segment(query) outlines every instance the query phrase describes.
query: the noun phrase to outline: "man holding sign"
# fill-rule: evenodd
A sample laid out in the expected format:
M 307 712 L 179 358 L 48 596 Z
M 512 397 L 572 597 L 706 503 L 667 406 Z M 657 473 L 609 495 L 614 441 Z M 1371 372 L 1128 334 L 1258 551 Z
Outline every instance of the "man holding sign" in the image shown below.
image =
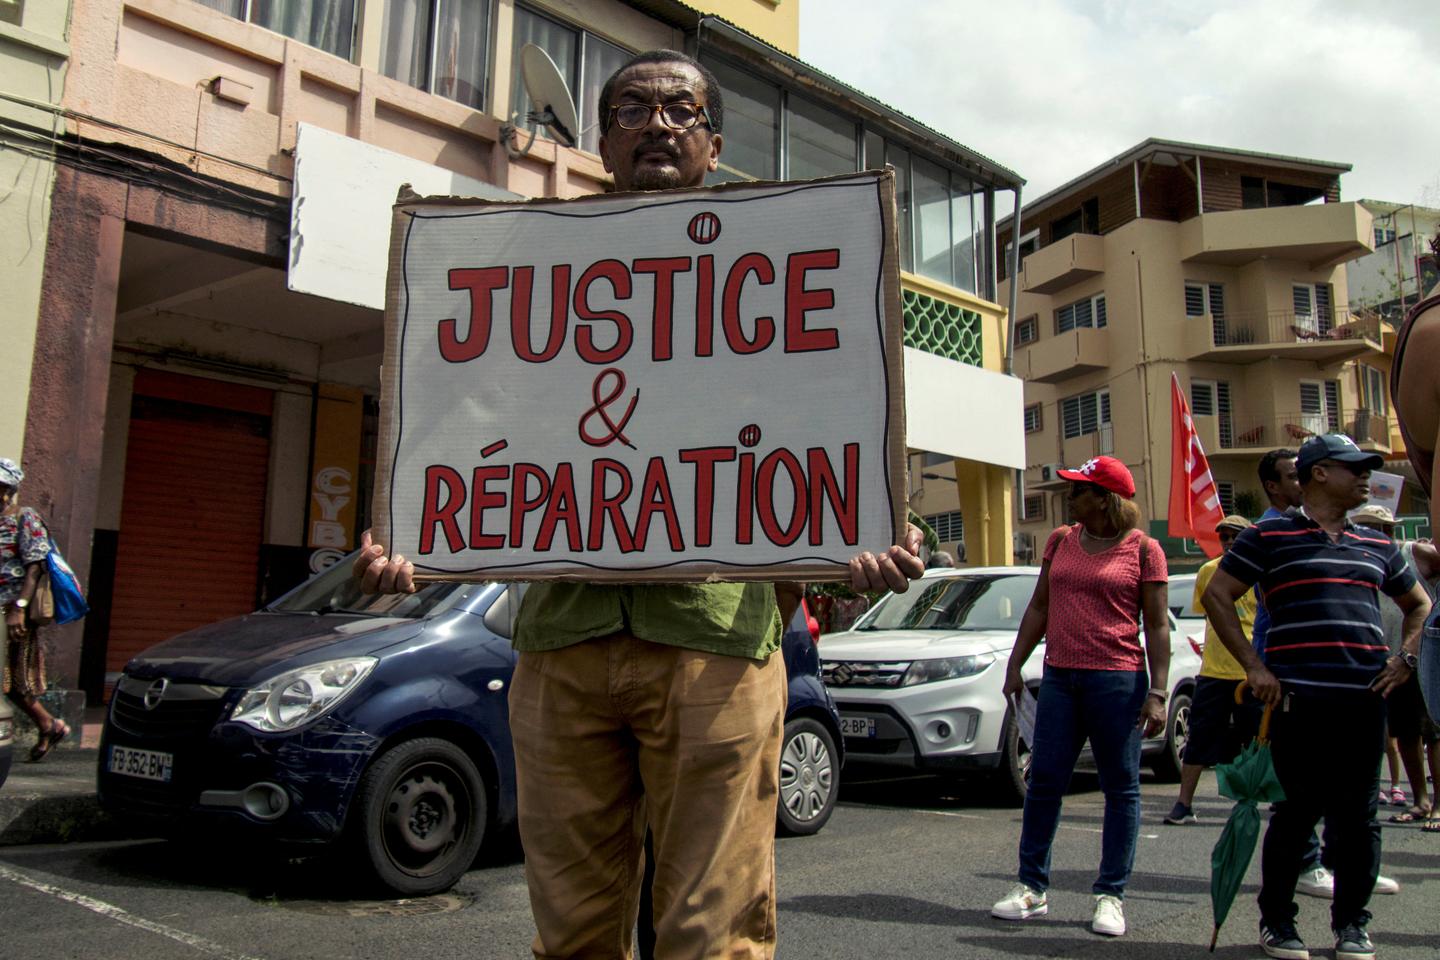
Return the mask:
M 785 667 L 773 654 L 801 597 L 800 583 L 585 583 L 548 579 L 529 588 L 516 623 L 514 644 L 519 656 L 509 696 L 522 839 L 536 931 L 535 957 L 629 957 L 637 910 L 646 824 L 654 834 L 656 955 L 663 958 L 770 957 L 774 952 L 776 920 L 773 841 L 786 691 Z M 639 54 L 610 78 L 600 93 L 601 157 L 620 191 L 697 188 L 718 165 L 724 109 L 718 84 L 699 62 L 672 50 Z M 922 574 L 919 530 L 907 525 L 904 545 L 849 560 L 850 581 L 857 590 L 904 589 Z M 353 569 L 367 591 L 413 591 L 414 564 L 371 542 L 367 531 Z M 615 436 L 623 431 L 624 406 L 615 409 Z

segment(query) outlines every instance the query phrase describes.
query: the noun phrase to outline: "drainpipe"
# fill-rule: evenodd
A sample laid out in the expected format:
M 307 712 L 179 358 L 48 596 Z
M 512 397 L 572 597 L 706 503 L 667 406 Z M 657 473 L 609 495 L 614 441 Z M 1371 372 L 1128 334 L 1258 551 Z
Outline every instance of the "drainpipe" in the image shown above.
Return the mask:
M 1018 185 L 1014 189 L 1014 212 L 1012 218 L 1012 239 L 1007 272 L 1010 282 L 1008 297 L 1008 309 L 1006 337 L 1004 356 L 1004 372 L 1008 375 L 1013 375 L 1013 358 L 1015 343 L 1016 315 L 1018 307 L 1019 259 L 1019 250 L 1021 231 L 1022 188 Z

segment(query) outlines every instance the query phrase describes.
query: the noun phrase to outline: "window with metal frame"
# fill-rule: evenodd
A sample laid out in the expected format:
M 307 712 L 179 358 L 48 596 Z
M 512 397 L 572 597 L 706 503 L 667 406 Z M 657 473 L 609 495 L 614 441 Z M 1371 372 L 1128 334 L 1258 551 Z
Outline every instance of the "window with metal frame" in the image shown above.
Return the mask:
M 1376 248 L 1395 241 L 1396 237 L 1396 233 L 1395 229 L 1388 227 L 1377 226 L 1373 227 L 1374 245 Z
M 1387 376 L 1384 372 L 1365 364 L 1359 364 L 1356 369 L 1360 380 L 1360 391 L 1363 407 L 1373 415 L 1384 416 L 1388 414 Z
M 1033 342 L 1039 338 L 1038 316 L 1032 315 L 1021 320 L 1016 326 L 1016 339 L 1017 345 L 1023 345 Z
M 1329 333 L 1334 323 L 1331 285 L 1324 283 L 1318 284 L 1292 284 L 1292 301 L 1297 331 L 1304 331 L 1311 334 L 1323 336 Z
M 1231 404 L 1230 384 L 1226 381 L 1220 381 L 1191 378 L 1191 411 L 1193 416 L 1213 416 L 1217 418 L 1219 441 L 1221 448 L 1233 446 L 1233 422 Z
M 513 47 L 516 55 L 525 44 L 533 43 L 545 51 L 555 63 L 566 83 L 575 104 L 580 126 L 577 136 L 579 149 L 597 153 L 603 118 L 598 116 L 599 91 L 608 77 L 632 57 L 633 53 L 578 27 L 566 24 L 517 3 L 514 12 Z M 518 77 L 512 81 L 511 111 L 523 117 L 532 108 L 527 94 Z
M 1108 389 L 1066 398 L 1061 401 L 1061 415 L 1064 439 L 1073 439 L 1089 434 L 1102 432 L 1110 426 L 1110 395 Z
M 348 60 L 354 61 L 357 0 L 195 0 L 200 4 L 240 20 L 252 23 Z
M 1042 414 L 1043 406 L 1040 402 L 1024 407 L 1024 432 L 1028 434 L 1038 432 L 1043 429 L 1043 418 Z
M 1023 497 L 1021 519 L 1025 521 L 1043 520 L 1045 516 L 1045 495 L 1042 491 L 1037 493 L 1028 493 Z
M 1216 481 L 1216 486 L 1222 512 L 1226 517 L 1235 513 L 1235 484 L 1230 481 Z
M 725 94 L 724 148 L 718 170 L 707 176 L 707 184 L 741 180 L 803 179 L 864 169 L 894 167 L 901 269 L 977 294 L 983 273 L 984 187 L 953 168 L 890 140 L 853 117 L 756 74 L 725 57 L 703 50 L 699 57 L 715 75 Z
M 1056 333 L 1063 333 L 1076 328 L 1104 328 L 1107 324 L 1105 297 L 1103 293 L 1072 302 L 1055 310 L 1055 321 Z
M 960 511 L 950 511 L 945 513 L 927 516 L 923 518 L 935 533 L 938 541 L 944 543 L 964 541 L 964 528 L 962 515 Z
M 386 76 L 477 109 L 485 109 L 489 64 L 492 0 L 387 0 L 381 35 L 381 72 Z

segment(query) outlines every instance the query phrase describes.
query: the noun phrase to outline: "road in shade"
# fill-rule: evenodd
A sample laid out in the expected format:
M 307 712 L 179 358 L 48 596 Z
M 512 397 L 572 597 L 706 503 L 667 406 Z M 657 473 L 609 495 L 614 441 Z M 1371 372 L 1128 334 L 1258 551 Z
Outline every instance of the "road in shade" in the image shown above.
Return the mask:
M 983 785 L 930 778 L 868 779 L 850 769 L 835 816 L 819 836 L 778 842 L 781 957 L 833 960 L 903 957 L 933 958 L 1126 957 L 1166 960 L 1205 956 L 1211 930 L 1207 859 L 1229 805 L 1214 796 L 1213 779 L 1202 781 L 1198 827 L 1166 827 L 1159 821 L 1173 800 L 1173 786 L 1145 781 L 1145 816 L 1126 907 L 1130 933 L 1117 941 L 1096 937 L 1087 931 L 1103 804 L 1094 777 L 1078 775 L 1056 842 L 1050 916 L 1016 925 L 990 919 L 988 906 L 1008 888 L 1014 869 L 1020 813 Z M 514 853 L 481 863 L 449 895 L 409 901 L 365 900 L 342 865 L 319 858 L 274 859 L 228 849 L 208 840 L 148 841 L 0 848 L 0 953 L 34 960 L 103 956 L 113 960 L 272 960 L 424 957 L 428 960 L 528 957 L 531 928 L 522 867 Z M 1384 960 L 1436 960 L 1440 948 L 1440 835 L 1386 824 L 1384 873 L 1401 881 L 1400 894 L 1374 898 L 1372 934 Z M 1220 941 L 1219 959 L 1261 956 L 1255 944 L 1258 857 Z M 1328 902 L 1301 897 L 1300 928 L 1313 950 L 1329 957 Z

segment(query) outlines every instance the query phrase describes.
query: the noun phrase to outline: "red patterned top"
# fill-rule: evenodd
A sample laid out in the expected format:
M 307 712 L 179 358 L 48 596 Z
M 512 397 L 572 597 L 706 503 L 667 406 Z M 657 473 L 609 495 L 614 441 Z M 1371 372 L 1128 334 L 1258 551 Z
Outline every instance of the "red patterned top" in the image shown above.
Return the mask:
M 1141 670 L 1145 664 L 1144 650 L 1139 638 L 1140 582 L 1167 582 L 1168 573 L 1164 552 L 1155 540 L 1133 530 L 1116 544 L 1096 554 L 1088 554 L 1081 545 L 1080 524 L 1054 530 L 1045 547 L 1044 560 L 1049 562 L 1049 604 L 1046 634 L 1045 664 L 1063 668 L 1102 670 Z

